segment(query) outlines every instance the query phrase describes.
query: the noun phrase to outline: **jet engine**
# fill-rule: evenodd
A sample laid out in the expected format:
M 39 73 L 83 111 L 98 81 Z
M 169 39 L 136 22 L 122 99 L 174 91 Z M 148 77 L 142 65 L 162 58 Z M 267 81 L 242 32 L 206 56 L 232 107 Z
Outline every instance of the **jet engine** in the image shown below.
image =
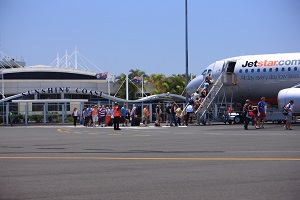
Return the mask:
M 278 105 L 279 109 L 288 104 L 290 100 L 294 100 L 293 113 L 293 115 L 300 115 L 300 90 L 299 85 L 298 87 L 294 87 L 280 90 L 278 94 Z

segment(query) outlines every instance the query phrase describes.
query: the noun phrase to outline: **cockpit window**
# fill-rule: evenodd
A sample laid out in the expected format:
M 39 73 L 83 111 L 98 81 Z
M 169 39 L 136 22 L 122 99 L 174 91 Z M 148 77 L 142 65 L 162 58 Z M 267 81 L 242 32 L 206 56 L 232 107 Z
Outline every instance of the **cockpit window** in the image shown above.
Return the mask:
M 210 69 L 209 68 L 207 74 L 211 74 L 212 70 Z
M 202 75 L 206 75 L 207 74 L 207 70 L 205 69 L 202 73 Z

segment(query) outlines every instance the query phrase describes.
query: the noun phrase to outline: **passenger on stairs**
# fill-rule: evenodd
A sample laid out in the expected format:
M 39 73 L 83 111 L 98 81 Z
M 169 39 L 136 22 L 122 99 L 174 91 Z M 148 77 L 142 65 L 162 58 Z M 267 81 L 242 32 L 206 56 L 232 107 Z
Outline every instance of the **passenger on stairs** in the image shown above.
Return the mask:
M 206 89 L 204 88 L 202 88 L 200 94 L 200 99 L 201 97 L 200 102 L 202 103 L 204 99 L 206 96 Z
M 203 84 L 203 88 L 204 87 L 206 91 L 206 96 L 209 92 L 209 82 L 207 81 Z
M 211 82 L 211 74 L 208 74 L 205 78 L 205 82 L 208 82 L 210 86 Z

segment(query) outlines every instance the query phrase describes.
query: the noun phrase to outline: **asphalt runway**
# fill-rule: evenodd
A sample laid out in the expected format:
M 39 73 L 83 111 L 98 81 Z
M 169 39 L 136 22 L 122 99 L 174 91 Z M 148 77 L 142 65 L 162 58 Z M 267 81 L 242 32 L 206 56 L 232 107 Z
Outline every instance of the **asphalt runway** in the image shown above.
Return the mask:
M 300 199 L 300 124 L 292 124 L 293 130 L 284 130 L 282 124 L 266 124 L 264 129 L 256 130 L 250 126 L 248 130 L 244 130 L 242 125 L 219 125 L 179 127 L 124 127 L 119 131 L 115 131 L 111 128 L 72 126 L 0 126 L 0 199 L 14 199 L 73 200 L 92 199 L 153 200 L 213 199 L 228 200 L 296 200 Z

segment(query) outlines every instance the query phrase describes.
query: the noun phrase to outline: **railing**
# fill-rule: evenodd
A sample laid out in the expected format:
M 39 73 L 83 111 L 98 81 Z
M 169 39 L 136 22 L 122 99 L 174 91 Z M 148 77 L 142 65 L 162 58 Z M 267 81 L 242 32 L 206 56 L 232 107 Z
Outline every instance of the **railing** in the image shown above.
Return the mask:
M 196 117 L 198 120 L 203 118 L 207 111 L 210 107 L 211 105 L 214 101 L 216 97 L 222 88 L 223 86 L 222 78 L 224 73 L 221 73 L 221 74 L 216 81 L 213 86 L 210 90 L 208 94 L 206 96 L 202 101 L 199 107 L 195 112 Z

